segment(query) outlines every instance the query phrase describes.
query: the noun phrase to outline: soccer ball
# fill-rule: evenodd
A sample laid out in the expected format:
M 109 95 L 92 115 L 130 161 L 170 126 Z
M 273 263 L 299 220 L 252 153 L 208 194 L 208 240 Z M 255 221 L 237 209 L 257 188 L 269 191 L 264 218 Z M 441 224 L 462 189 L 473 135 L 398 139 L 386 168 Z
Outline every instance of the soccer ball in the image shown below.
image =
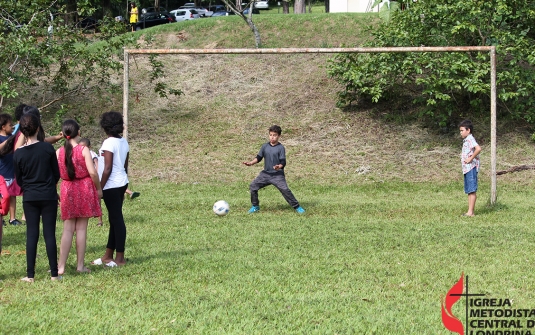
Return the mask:
M 218 200 L 213 206 L 213 209 L 214 213 L 220 216 L 224 216 L 224 215 L 228 214 L 228 213 L 230 209 L 229 205 L 226 201 L 222 200 Z

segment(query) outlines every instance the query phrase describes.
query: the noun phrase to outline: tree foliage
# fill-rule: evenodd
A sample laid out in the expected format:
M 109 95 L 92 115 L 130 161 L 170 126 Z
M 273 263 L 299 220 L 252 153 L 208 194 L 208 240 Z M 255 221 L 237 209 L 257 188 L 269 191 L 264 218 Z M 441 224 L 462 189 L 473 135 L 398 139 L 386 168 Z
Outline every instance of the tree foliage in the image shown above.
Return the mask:
M 535 2 L 528 0 L 471 0 L 467 1 L 445 0 L 419 1 L 411 5 L 410 9 L 393 13 L 390 21 L 382 23 L 373 33 L 373 40 L 365 45 L 371 47 L 433 46 L 483 46 L 494 45 L 497 49 L 497 81 L 499 116 L 525 120 L 531 124 L 535 124 L 535 27 Z M 490 102 L 490 67 L 489 54 L 476 52 L 456 53 L 397 53 L 340 55 L 331 60 L 328 72 L 346 87 L 339 94 L 339 104 L 343 105 L 356 101 L 369 101 L 376 102 L 408 95 L 412 96 L 414 105 L 424 106 L 420 115 L 428 117 L 442 127 L 456 123 L 459 118 L 480 116 L 488 113 Z
M 72 21 L 72 10 L 76 10 L 74 17 L 92 15 L 97 9 L 98 1 L 84 0 L 64 2 L 60 7 L 56 1 L 48 0 L 16 1 L 0 1 L 0 76 L 0 109 L 5 105 L 6 99 L 13 99 L 22 94 L 34 91 L 39 86 L 40 107 L 45 108 L 68 97 L 93 89 L 98 94 L 108 90 L 120 89 L 119 85 L 113 81 L 114 77 L 122 73 L 123 67 L 123 46 L 137 46 L 135 36 L 126 32 L 125 25 L 109 17 L 104 17 L 100 22 L 98 35 L 89 35 Z M 154 55 L 150 60 L 152 69 L 151 76 L 155 91 L 163 97 L 183 94 L 180 90 L 167 87 L 160 79 L 164 75 L 159 62 Z
M 2 107 L 6 98 L 13 98 L 24 92 L 30 92 L 38 86 L 43 90 L 39 95 L 48 101 L 43 101 L 44 105 L 59 101 L 68 96 L 77 94 L 91 88 L 102 89 L 110 86 L 112 75 L 122 70 L 121 52 L 123 45 L 133 42 L 132 37 L 124 33 L 125 29 L 123 25 L 110 18 L 105 18 L 100 27 L 99 41 L 97 44 L 73 24 L 65 22 L 65 8 L 51 1 L 40 0 L 30 2 L 0 1 L 0 46 L 0 107 Z M 90 8 L 80 7 L 81 11 L 91 12 Z

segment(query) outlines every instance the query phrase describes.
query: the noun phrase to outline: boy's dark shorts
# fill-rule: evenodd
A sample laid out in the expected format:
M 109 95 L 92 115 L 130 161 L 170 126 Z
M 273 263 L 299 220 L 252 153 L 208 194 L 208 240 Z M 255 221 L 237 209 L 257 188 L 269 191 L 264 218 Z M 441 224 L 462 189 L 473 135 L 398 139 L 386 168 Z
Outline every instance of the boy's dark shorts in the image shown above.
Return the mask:
M 468 194 L 476 192 L 478 188 L 478 175 L 477 168 L 473 168 L 468 172 L 464 175 L 464 190 L 466 194 Z

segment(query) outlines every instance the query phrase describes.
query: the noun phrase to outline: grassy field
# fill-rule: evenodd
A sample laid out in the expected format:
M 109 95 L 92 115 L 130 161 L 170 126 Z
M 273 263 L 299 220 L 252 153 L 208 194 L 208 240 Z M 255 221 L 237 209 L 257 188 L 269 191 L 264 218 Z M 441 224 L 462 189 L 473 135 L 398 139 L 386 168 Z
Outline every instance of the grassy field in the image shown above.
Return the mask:
M 273 187 L 260 192 L 261 212 L 253 215 L 246 214 L 249 204 L 247 182 L 216 185 L 208 183 L 192 184 L 149 183 L 137 185 L 142 197 L 124 204 L 128 230 L 127 251 L 128 265 L 122 268 L 92 267 L 92 274 L 82 275 L 75 273 L 75 255 L 71 253 L 66 274 L 60 283 L 50 282 L 44 247 L 41 241 L 36 270 L 36 284 L 29 284 L 18 281 L 25 274 L 24 227 L 6 227 L 3 247 L 10 252 L 1 257 L 0 310 L 3 334 L 70 334 L 74 333 L 95 334 L 227 333 L 238 334 L 450 334 L 442 326 L 440 316 L 441 299 L 463 272 L 470 276 L 471 290 L 491 297 L 513 299 L 515 308 L 533 308 L 535 282 L 532 272 L 535 227 L 532 218 L 534 190 L 512 186 L 503 187 L 499 205 L 492 210 L 485 208 L 483 198 L 478 204 L 475 218 L 461 218 L 467 202 L 460 183 L 385 183 L 320 186 L 310 182 L 294 182 L 289 185 L 308 212 L 302 216 L 296 214 Z M 99 228 L 95 219 L 89 222 L 87 261 L 100 257 L 106 241 L 107 225 Z M 227 217 L 217 217 L 211 211 L 211 204 L 225 198 L 232 206 Z M 488 193 L 488 186 L 483 183 L 480 194 Z M 58 239 L 62 225 L 58 224 Z
M 346 109 L 335 108 L 336 92 L 342 88 L 328 77 L 325 70 L 330 55 L 262 55 L 190 56 L 160 56 L 166 76 L 159 79 L 184 91 L 184 95 L 163 100 L 151 91 L 147 57 L 135 56 L 131 61 L 129 128 L 131 188 L 142 193 L 140 198 L 125 203 L 128 266 L 117 269 L 94 267 L 90 275 L 75 274 L 75 255 L 71 253 L 64 281 L 52 284 L 48 278 L 43 240 L 38 253 L 36 283 L 29 285 L 18 280 L 25 275 L 25 228 L 7 226 L 3 246 L 8 252 L 0 256 L 0 309 L 2 334 L 162 334 L 191 333 L 278 334 L 450 334 L 441 324 L 440 301 L 463 272 L 470 276 L 471 290 L 495 298 L 510 298 L 518 308 L 534 308 L 532 265 L 535 229 L 532 218 L 535 174 L 532 170 L 498 177 L 498 205 L 492 209 L 485 207 L 489 193 L 489 120 L 476 120 L 476 137 L 482 146 L 481 186 L 474 219 L 462 219 L 467 200 L 463 192 L 459 160 L 461 141 L 457 133 L 440 131 L 409 116 L 408 101 L 388 101 L 380 105 L 359 104 Z M 259 15 L 257 21 L 265 47 L 323 47 L 359 44 L 370 36 L 365 31 L 378 20 L 374 14 L 312 14 L 302 15 Z M 171 24 L 136 33 L 142 40 L 154 33 L 156 48 L 254 48 L 253 35 L 237 17 L 228 17 Z M 261 213 L 248 215 L 249 202 L 248 185 L 261 167 L 245 168 L 240 162 L 252 159 L 266 138 L 269 125 L 281 124 L 288 157 L 287 177 L 290 187 L 308 213 L 299 217 L 273 188 L 260 191 Z M 82 135 L 91 138 L 95 150 L 105 138 L 97 123 L 103 111 L 122 109 L 122 94 L 96 95 L 90 92 L 63 102 L 63 118 L 76 118 L 82 126 Z M 498 170 L 532 162 L 535 152 L 528 128 L 498 123 Z M 103 255 L 107 234 L 107 226 L 100 228 L 91 220 L 86 263 Z M 228 217 L 217 217 L 210 211 L 213 203 L 223 198 L 232 205 Z M 49 132 L 57 127 L 58 105 L 44 111 L 43 123 Z M 36 89 L 24 97 L 24 102 L 37 105 L 45 99 L 43 91 Z M 58 222 L 57 237 L 61 236 L 62 222 Z M 453 311 L 462 314 L 462 302 Z

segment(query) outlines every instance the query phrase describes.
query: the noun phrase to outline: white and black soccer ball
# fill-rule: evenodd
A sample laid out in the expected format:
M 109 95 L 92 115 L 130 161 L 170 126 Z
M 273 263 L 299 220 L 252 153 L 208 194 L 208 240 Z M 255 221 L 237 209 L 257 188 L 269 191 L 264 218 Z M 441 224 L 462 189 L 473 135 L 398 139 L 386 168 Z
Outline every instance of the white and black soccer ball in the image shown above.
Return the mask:
M 213 206 L 213 210 L 216 215 L 221 216 L 227 215 L 230 209 L 229 205 L 226 201 L 222 200 L 218 200 Z

